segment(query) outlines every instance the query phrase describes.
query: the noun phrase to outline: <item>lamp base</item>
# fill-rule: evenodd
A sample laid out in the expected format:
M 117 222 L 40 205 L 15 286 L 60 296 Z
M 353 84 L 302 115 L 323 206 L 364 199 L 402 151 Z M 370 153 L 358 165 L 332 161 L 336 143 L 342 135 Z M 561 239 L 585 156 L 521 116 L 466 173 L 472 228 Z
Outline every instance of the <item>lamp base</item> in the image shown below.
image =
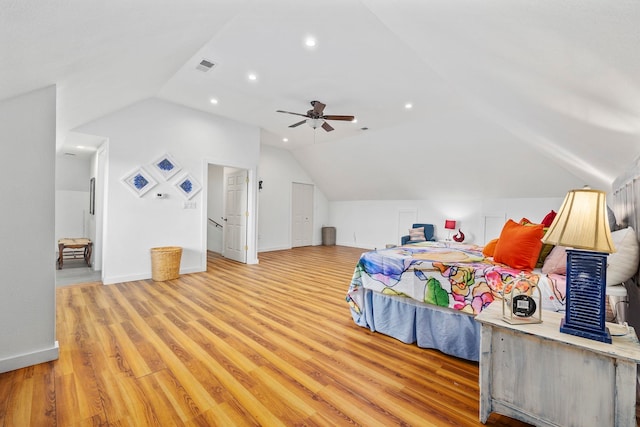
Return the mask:
M 605 327 L 604 330 L 585 330 L 574 327 L 572 325 L 568 324 L 566 318 L 562 320 L 560 326 L 560 332 L 570 334 L 581 337 L 598 341 L 611 344 L 612 342 L 611 336 L 608 328 Z
M 606 343 L 612 343 L 610 334 L 605 324 L 606 305 L 605 301 L 607 253 L 596 252 L 574 249 L 567 249 L 566 302 L 566 314 L 560 326 L 560 332 L 574 335 Z

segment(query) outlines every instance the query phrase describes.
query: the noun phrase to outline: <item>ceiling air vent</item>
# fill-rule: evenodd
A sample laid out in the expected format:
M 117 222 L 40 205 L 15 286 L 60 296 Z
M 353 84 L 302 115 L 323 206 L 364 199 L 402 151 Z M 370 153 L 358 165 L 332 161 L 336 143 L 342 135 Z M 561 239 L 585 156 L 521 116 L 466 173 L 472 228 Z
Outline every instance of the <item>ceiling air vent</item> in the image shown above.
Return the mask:
M 197 64 L 196 69 L 203 72 L 207 72 L 212 69 L 215 65 L 215 63 L 211 61 L 206 59 L 202 59 L 198 65 Z

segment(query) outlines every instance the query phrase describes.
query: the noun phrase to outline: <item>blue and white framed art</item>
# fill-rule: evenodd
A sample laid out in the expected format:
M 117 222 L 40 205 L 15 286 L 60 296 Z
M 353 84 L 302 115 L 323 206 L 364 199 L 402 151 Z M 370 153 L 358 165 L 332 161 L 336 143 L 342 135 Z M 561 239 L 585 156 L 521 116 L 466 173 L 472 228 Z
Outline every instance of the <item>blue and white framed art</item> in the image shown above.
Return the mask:
M 188 199 L 192 198 L 196 194 L 200 191 L 201 187 L 199 183 L 189 174 L 186 174 L 177 181 L 175 185 L 183 196 Z
M 181 167 L 170 154 L 165 154 L 152 163 L 156 169 L 162 176 L 166 181 L 172 177 L 181 170 Z
M 139 167 L 121 179 L 127 188 L 128 188 L 135 194 L 140 197 L 157 185 L 157 181 L 146 171 L 141 167 Z

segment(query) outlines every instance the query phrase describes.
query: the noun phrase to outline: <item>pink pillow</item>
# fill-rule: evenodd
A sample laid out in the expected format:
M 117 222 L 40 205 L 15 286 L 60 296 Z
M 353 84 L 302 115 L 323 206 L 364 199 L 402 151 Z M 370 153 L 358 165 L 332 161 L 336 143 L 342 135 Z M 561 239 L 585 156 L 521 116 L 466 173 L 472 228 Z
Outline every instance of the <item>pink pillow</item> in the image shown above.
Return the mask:
M 562 246 L 555 246 L 551 251 L 545 260 L 542 269 L 542 273 L 547 274 L 557 274 L 566 275 L 566 265 L 567 261 L 566 248 Z
M 414 242 L 421 241 L 426 241 L 424 230 L 424 227 L 420 227 L 416 228 L 413 228 L 409 229 L 409 231 L 410 241 Z

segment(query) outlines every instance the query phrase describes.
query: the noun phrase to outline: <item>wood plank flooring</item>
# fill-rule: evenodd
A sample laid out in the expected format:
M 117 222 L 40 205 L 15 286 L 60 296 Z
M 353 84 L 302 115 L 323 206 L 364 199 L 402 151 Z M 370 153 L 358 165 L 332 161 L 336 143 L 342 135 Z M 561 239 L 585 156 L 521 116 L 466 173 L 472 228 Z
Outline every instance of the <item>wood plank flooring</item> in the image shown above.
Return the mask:
M 478 365 L 398 341 L 354 325 L 344 298 L 353 270 L 362 250 L 337 246 L 317 246 L 259 254 L 260 265 L 237 264 L 210 252 L 207 273 L 188 274 L 170 282 L 137 281 L 112 285 L 88 284 L 57 288 L 57 336 L 60 346 L 60 360 L 0 374 L 0 426 L 295 426 L 395 426 L 478 426 Z M 526 424 L 493 414 L 487 426 L 522 426 Z

